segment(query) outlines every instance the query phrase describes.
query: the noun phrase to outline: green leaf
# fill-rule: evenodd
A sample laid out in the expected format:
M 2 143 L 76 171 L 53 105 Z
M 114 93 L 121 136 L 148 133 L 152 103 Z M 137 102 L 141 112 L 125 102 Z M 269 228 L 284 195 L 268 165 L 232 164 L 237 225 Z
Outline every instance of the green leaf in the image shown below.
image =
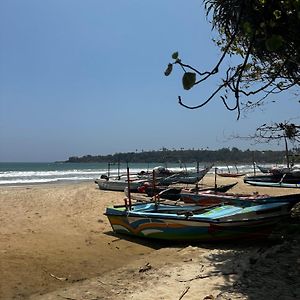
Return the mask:
M 266 4 L 266 0 L 259 0 L 260 4 L 263 6 Z
M 281 17 L 281 11 L 279 10 L 275 10 L 273 13 L 276 19 L 282 18 Z
M 178 58 L 179 53 L 178 52 L 174 52 L 172 55 L 172 59 L 177 60 Z
M 271 37 L 267 39 L 265 43 L 266 45 L 267 50 L 271 51 L 275 51 L 279 49 L 282 45 L 283 43 L 283 39 L 281 35 L 272 35 Z
M 170 62 L 167 67 L 167 68 L 164 73 L 166 75 L 164 76 L 169 76 L 171 74 L 173 67 L 173 66 Z
M 185 90 L 189 90 L 190 89 L 195 85 L 196 79 L 196 73 L 192 72 L 187 72 L 185 73 L 184 74 L 182 80 L 183 87 Z
M 244 22 L 242 26 L 243 26 L 243 29 L 246 34 L 251 34 L 253 30 L 252 31 L 252 27 L 250 23 L 246 21 L 247 22 Z

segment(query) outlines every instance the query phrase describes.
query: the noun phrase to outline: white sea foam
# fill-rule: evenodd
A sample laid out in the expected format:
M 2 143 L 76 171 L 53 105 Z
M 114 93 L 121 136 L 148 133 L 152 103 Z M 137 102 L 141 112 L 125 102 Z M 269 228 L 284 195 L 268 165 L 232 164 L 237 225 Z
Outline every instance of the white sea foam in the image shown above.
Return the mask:
M 21 184 L 49 183 L 57 182 L 72 181 L 83 181 L 92 180 L 95 178 L 93 177 L 78 177 L 74 176 L 76 177 L 72 177 L 66 178 L 67 177 L 47 178 L 40 178 L 22 179 L 2 180 L 0 180 L 0 185 L 4 185 Z
M 3 177 L 8 177 L 6 178 L 13 177 L 30 177 L 34 176 L 39 177 L 58 176 L 58 175 L 63 176 L 73 175 L 76 174 L 97 175 L 103 173 L 105 173 L 105 171 L 89 170 L 66 170 L 62 171 L 58 170 L 59 171 L 10 171 L 0 172 L 0 178 Z
M 31 184 L 58 182 L 63 182 L 95 180 L 103 174 L 109 173 L 105 164 L 101 167 L 92 168 L 86 167 L 81 169 L 77 167 L 73 169 L 71 169 L 69 164 L 66 168 L 60 170 L 61 165 L 57 166 L 54 164 L 50 166 L 53 170 L 46 170 L 50 167 L 46 165 L 41 166 L 39 170 L 33 170 L 37 166 L 33 166 L 30 170 L 30 165 L 27 170 L 20 168 L 20 170 L 16 170 L 16 168 L 3 168 L 0 172 L 0 185 Z M 136 174 L 142 171 L 150 171 L 153 169 L 145 164 L 133 164 L 130 168 L 130 174 Z M 112 166 L 109 171 L 110 176 L 116 176 L 118 175 L 127 176 L 127 168 L 123 167 L 118 169 L 117 166 Z M 166 167 L 172 171 L 181 171 L 185 170 L 194 171 L 196 170 L 193 163 L 193 167 L 189 166 L 184 167 L 168 166 Z M 209 172 L 210 173 L 214 173 L 216 167 L 221 170 L 227 171 L 228 167 L 232 172 L 236 171 L 236 166 L 213 166 Z M 238 168 L 239 172 L 252 172 L 253 170 L 252 165 L 239 165 Z M 203 166 L 199 166 L 200 169 L 205 167 Z
M 65 170 L 48 170 L 30 171 L 32 170 L 26 171 L 0 171 L 0 185 L 26 184 L 45 183 L 64 181 L 75 181 L 92 180 L 101 176 L 101 175 L 106 173 L 106 171 L 102 169 L 69 169 Z
M 26 179 L 20 180 L 22 179 L 17 179 L 15 180 L 0 180 L 0 185 L 4 185 L 21 184 L 28 184 L 41 183 L 54 182 L 58 180 L 56 179 Z

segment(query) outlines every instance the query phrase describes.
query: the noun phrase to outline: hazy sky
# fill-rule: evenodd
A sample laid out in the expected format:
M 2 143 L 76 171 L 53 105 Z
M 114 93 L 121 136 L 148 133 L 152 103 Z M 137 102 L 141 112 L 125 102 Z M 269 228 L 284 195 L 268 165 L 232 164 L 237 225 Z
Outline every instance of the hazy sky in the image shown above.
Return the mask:
M 163 73 L 174 51 L 178 51 L 185 62 L 193 64 L 203 70 L 212 66 L 220 53 L 211 40 L 212 34 L 211 27 L 205 17 L 202 0 L 118 0 L 0 0 L 0 161 L 47 161 L 64 160 L 71 156 L 111 154 L 118 152 L 180 148 L 201 148 L 218 149 L 224 147 L 237 147 L 241 149 L 283 149 L 283 145 L 253 145 L 249 142 L 226 139 L 235 132 L 244 135 L 254 132 L 259 125 L 272 121 L 280 121 L 299 116 L 299 105 L 288 93 L 283 100 L 250 114 L 237 121 L 235 113 L 227 111 L 217 98 L 203 109 L 194 111 L 187 110 L 177 104 L 177 96 L 182 95 L 187 103 L 194 104 L 205 97 L 213 86 L 218 84 L 218 80 L 186 94 L 181 87 L 181 73 L 178 69 L 168 78 Z

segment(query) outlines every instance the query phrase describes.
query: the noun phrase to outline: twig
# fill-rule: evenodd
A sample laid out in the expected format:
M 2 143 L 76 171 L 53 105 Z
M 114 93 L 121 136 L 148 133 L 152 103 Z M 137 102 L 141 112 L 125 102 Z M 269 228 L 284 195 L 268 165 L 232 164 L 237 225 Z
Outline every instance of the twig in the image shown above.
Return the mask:
M 140 274 L 141 272 L 145 272 L 151 269 L 152 269 L 152 267 L 150 263 L 149 262 L 147 263 L 142 267 L 139 269 Z
M 121 240 L 122 239 L 118 238 L 111 241 L 112 242 L 116 242 Z
M 185 295 L 186 293 L 187 295 L 188 290 L 189 292 L 190 286 L 187 286 L 182 292 L 178 300 L 181 300 Z
M 68 300 L 78 300 L 76 298 L 66 297 L 61 295 L 57 295 L 60 297 Z
M 97 279 L 98 282 L 104 285 L 112 285 L 108 283 L 106 283 L 104 282 L 99 279 Z
M 188 282 L 198 279 L 202 279 L 214 276 L 216 276 L 223 275 L 221 276 L 228 275 L 234 275 L 238 273 L 234 271 L 232 272 L 213 272 L 209 274 L 200 275 L 202 274 L 200 274 L 190 279 L 184 280 L 177 280 L 180 282 Z
M 49 273 L 50 276 L 60 281 L 67 281 L 68 279 L 69 278 L 62 277 L 58 277 L 51 273 Z

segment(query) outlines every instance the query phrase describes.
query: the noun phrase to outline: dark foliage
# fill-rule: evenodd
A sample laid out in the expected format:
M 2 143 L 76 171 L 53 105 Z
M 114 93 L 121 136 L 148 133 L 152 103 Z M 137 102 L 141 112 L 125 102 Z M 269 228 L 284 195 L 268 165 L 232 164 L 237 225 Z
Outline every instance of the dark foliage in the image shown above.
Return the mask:
M 248 164 L 253 162 L 253 161 L 265 163 L 283 163 L 285 155 L 285 151 L 273 151 L 269 150 L 265 151 L 252 151 L 248 150 L 244 151 L 238 149 L 234 147 L 233 149 L 225 148 L 217 150 L 210 150 L 204 149 L 200 150 L 171 150 L 165 149 L 161 151 L 146 151 L 140 152 L 118 153 L 112 155 L 102 156 L 100 155 L 96 156 L 88 155 L 80 157 L 70 157 L 67 162 L 105 162 L 116 163 L 120 162 L 127 163 L 125 162 L 138 163 L 177 163 L 181 162 L 186 163 L 193 163 L 197 162 L 202 163 L 244 163 Z
M 196 109 L 204 106 L 218 95 L 228 110 L 237 110 L 239 119 L 241 109 L 248 109 L 261 105 L 270 94 L 276 94 L 300 84 L 300 36 L 299 32 L 300 24 L 300 0 L 204 0 L 207 17 L 212 16 L 212 27 L 217 30 L 220 36 L 215 42 L 220 47 L 222 54 L 219 60 L 210 70 L 202 71 L 190 65 L 183 63 L 176 51 L 172 56 L 174 63 L 169 63 L 165 72 L 166 76 L 170 75 L 175 64 L 180 66 L 184 72 L 182 82 L 184 90 L 189 90 L 193 87 L 202 83 L 219 73 L 226 57 L 234 55 L 240 58 L 240 63 L 226 68 L 219 84 L 209 97 L 200 101 L 200 105 L 190 106 L 185 104 L 179 95 L 179 104 L 189 109 Z M 240 101 L 241 96 L 250 96 L 249 100 L 244 103 Z

